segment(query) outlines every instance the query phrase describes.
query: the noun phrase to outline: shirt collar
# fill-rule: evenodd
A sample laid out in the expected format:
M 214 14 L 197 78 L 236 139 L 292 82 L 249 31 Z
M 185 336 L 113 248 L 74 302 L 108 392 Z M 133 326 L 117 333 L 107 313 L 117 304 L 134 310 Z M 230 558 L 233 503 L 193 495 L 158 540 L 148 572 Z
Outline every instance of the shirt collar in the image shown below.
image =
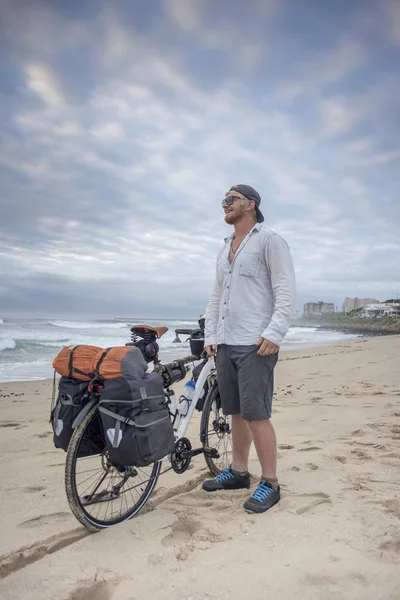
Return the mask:
M 254 231 L 259 231 L 262 225 L 260 225 L 262 224 L 257 222 L 252 228 L 247 235 L 249 236 L 253 234 Z M 224 241 L 226 243 L 230 242 L 233 238 L 234 237 L 234 233 L 233 232 L 230 236 L 226 237 Z

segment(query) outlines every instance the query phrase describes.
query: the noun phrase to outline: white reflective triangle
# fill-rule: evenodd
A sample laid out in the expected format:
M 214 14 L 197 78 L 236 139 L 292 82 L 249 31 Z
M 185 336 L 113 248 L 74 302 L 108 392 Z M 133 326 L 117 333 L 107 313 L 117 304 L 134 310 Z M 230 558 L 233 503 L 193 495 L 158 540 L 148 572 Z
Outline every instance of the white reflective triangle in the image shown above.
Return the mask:
M 121 430 L 117 430 L 117 438 L 116 435 L 116 429 L 114 428 L 109 428 L 111 429 L 107 429 L 107 436 L 110 442 L 113 446 L 114 447 L 118 447 L 122 439 L 122 434 Z

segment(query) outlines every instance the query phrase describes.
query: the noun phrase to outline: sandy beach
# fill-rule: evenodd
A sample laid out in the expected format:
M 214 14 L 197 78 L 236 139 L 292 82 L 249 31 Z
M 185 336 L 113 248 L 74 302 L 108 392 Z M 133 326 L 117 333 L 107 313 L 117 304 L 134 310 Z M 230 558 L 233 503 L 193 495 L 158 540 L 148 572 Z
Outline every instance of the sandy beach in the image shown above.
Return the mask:
M 203 457 L 196 457 L 186 474 L 163 474 L 150 501 L 151 509 L 127 522 L 96 534 L 89 534 L 70 513 L 64 489 L 64 452 L 53 448 L 49 415 L 52 382 L 48 381 L 0 384 L 0 471 L 1 485 L 0 598 L 6 600 L 38 599 L 49 600 L 178 600 L 266 598 L 325 600 L 333 599 L 400 600 L 400 335 L 359 339 L 318 349 L 282 353 L 276 369 L 276 393 L 273 417 L 278 439 L 278 464 L 282 498 L 280 503 L 264 515 L 247 515 L 241 507 L 249 491 L 210 493 L 201 491 L 201 481 L 208 475 Z M 260 471 L 252 450 L 251 470 L 255 485 Z

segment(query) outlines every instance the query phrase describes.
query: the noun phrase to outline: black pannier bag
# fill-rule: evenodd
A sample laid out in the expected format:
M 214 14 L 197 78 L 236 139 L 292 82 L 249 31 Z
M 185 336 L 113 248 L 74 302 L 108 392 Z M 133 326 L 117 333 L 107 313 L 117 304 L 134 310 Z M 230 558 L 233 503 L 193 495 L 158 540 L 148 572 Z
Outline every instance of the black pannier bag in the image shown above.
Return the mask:
M 136 357 L 131 356 L 129 361 L 121 360 L 121 370 L 124 376 L 104 381 L 100 396 L 99 409 L 103 426 L 105 439 L 110 458 L 113 463 L 120 466 L 134 466 L 143 467 L 161 459 L 172 451 L 175 443 L 174 434 L 164 391 L 162 376 L 154 372 L 146 374 L 147 364 L 138 348 Z
M 89 400 L 88 391 L 89 382 L 76 380 L 62 376 L 59 381 L 57 401 L 51 415 L 51 420 L 53 431 L 53 439 L 55 447 L 67 451 L 69 443 L 76 425 L 75 421 L 85 407 Z
M 83 420 L 89 411 L 96 402 L 96 398 L 88 393 L 89 382 L 81 381 L 75 379 L 62 376 L 59 381 L 58 388 L 58 394 L 56 402 L 51 414 L 51 420 L 53 431 L 53 440 L 55 447 L 67 451 L 72 436 L 75 429 Z M 90 426 L 86 431 L 86 436 L 82 438 L 78 450 L 78 457 L 85 457 L 100 454 L 105 448 L 104 434 L 100 417 L 97 414 L 91 422 Z

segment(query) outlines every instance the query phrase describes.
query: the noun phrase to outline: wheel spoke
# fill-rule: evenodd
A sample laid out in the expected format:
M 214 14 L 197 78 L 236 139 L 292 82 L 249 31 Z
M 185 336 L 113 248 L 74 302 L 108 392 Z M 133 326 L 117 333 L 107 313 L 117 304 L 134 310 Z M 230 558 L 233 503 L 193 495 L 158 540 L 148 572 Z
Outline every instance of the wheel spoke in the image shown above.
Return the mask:
M 228 467 L 230 463 L 231 447 L 231 438 L 230 417 L 223 414 L 219 396 L 218 389 L 214 388 L 209 394 L 213 394 L 212 399 L 209 403 L 205 405 L 209 415 L 205 415 L 207 423 L 205 445 L 206 445 L 216 450 L 220 455 L 218 459 L 206 458 L 206 461 L 213 474 L 216 475 L 224 469 Z
M 103 436 L 98 434 L 101 424 L 97 406 L 90 411 L 81 424 L 74 432 L 67 454 L 66 467 L 66 479 L 67 495 L 72 511 L 79 521 L 91 530 L 109 526 L 132 517 L 140 510 L 147 500 L 155 486 L 161 469 L 161 463 L 153 463 L 147 467 L 125 468 L 118 468 L 110 462 Z M 90 448 L 103 450 L 89 456 L 79 456 L 80 453 L 90 452 Z M 93 500 L 84 502 L 84 497 Z

